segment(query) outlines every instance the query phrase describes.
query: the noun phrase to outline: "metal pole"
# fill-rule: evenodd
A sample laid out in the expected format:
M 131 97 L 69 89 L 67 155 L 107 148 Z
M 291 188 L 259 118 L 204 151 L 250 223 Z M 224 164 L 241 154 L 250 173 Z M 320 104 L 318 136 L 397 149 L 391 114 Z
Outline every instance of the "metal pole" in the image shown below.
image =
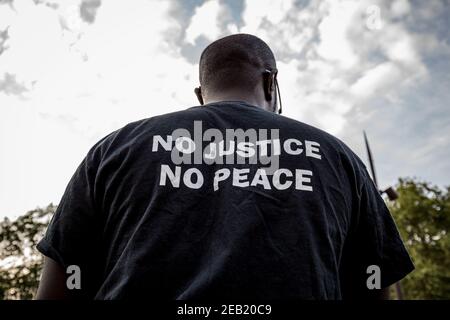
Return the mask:
M 379 191 L 378 184 L 375 169 L 374 161 L 373 159 L 372 152 L 371 152 L 367 136 L 365 131 L 363 131 L 364 138 L 367 152 L 368 155 L 369 165 L 371 172 L 372 178 L 376 187 Z M 395 288 L 398 301 L 399 300 L 403 300 L 403 294 L 401 286 L 399 282 L 395 282 Z M 381 190 L 380 193 L 382 193 Z
M 370 171 L 371 169 L 372 180 L 373 178 L 374 183 L 378 189 L 378 184 L 377 180 L 376 175 L 373 158 L 372 155 L 369 145 L 368 139 L 365 131 L 363 131 L 366 148 L 368 156 Z

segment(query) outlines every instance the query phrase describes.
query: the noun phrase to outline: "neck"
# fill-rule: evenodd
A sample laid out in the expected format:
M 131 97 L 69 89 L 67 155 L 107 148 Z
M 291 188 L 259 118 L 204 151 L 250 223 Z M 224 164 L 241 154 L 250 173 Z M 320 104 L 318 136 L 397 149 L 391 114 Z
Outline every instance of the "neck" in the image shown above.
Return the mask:
M 219 92 L 221 93 L 210 94 L 205 100 L 205 104 L 224 101 L 242 101 L 252 105 L 260 107 L 264 109 L 266 109 L 266 103 L 257 97 L 245 93 L 235 92 Z

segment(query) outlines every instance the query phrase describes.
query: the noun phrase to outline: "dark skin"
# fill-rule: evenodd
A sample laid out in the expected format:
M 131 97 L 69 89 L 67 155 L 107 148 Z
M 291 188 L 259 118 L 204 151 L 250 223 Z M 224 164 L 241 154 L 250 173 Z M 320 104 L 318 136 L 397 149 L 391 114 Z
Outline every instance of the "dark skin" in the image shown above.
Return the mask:
M 277 74 L 276 72 L 269 73 L 261 72 L 261 79 L 259 83 L 252 92 L 243 89 L 238 87 L 216 92 L 208 89 L 196 88 L 194 91 L 201 105 L 221 101 L 243 101 L 253 105 L 258 106 L 268 111 L 277 112 L 277 104 L 275 82 Z M 62 300 L 70 298 L 69 291 L 66 286 L 67 275 L 63 267 L 49 257 L 45 257 L 43 270 L 41 279 L 35 299 L 40 300 Z M 373 290 L 368 298 L 374 300 L 385 299 L 389 299 L 389 287 L 379 290 Z M 359 296 L 356 292 L 355 297 Z
M 267 72 L 261 72 L 260 82 L 255 87 L 253 91 L 246 90 L 240 87 L 230 88 L 224 90 L 216 91 L 211 90 L 206 87 L 206 89 L 202 89 L 201 87 L 195 88 L 194 92 L 196 95 L 201 105 L 221 101 L 243 101 L 253 105 L 258 106 L 268 111 L 275 112 L 277 107 L 275 81 L 277 76 L 276 72 L 269 73 Z
M 63 267 L 58 263 L 52 259 L 48 257 L 44 257 L 44 265 L 41 278 L 35 299 L 38 300 L 64 300 L 69 299 L 69 292 L 66 285 L 66 278 L 67 276 Z

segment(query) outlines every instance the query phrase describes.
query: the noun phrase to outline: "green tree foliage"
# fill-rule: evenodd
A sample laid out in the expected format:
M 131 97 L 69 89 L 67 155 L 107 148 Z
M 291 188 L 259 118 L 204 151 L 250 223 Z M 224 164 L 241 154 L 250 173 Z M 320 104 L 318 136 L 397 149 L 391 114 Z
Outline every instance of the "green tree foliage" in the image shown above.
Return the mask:
M 413 179 L 399 179 L 396 189 L 399 195 L 398 199 L 388 204 L 398 228 L 416 267 L 415 271 L 406 277 L 401 283 L 405 299 L 450 299 L 450 239 L 449 235 L 450 225 L 450 187 L 442 189 L 424 182 L 419 182 Z
M 51 217 L 57 207 L 51 204 L 45 208 L 33 210 L 13 221 L 6 218 L 0 222 L 0 299 L 31 299 L 34 295 L 36 291 L 42 267 L 43 260 L 42 256 L 36 249 L 36 245 L 43 236 L 45 230 Z

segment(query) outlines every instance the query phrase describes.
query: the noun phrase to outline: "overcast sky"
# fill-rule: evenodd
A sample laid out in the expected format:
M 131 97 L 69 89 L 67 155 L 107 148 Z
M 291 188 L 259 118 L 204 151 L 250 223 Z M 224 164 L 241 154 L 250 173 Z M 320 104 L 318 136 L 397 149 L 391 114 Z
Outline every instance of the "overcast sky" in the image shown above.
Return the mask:
M 130 0 L 126 1 L 74 0 L 35 1 L 29 0 L 0 0 L 0 216 L 14 217 L 36 207 L 58 202 L 72 174 L 91 146 L 108 133 L 132 121 L 189 107 L 196 104 L 193 88 L 198 85 L 197 64 L 200 53 L 209 42 L 226 35 L 239 32 L 255 34 L 268 43 L 278 60 L 279 80 L 285 115 L 316 126 L 337 136 L 345 142 L 366 162 L 362 131 L 367 131 L 376 162 L 379 184 L 383 187 L 394 184 L 399 176 L 414 176 L 441 186 L 450 184 L 450 1 L 389 1 L 341 1 L 245 0 L 229 1 L 207 0 L 170 1 Z

